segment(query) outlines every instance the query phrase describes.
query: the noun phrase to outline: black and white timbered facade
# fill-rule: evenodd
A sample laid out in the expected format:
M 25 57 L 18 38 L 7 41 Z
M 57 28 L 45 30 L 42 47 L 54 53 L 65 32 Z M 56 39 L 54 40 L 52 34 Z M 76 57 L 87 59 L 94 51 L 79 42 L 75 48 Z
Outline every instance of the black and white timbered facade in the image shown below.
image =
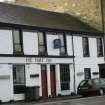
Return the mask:
M 77 87 L 80 81 L 84 79 L 99 77 L 104 77 L 105 79 L 104 60 L 103 34 L 91 27 L 85 24 L 73 17 L 67 14 L 51 12 L 31 8 L 8 4 L 0 3 L 0 85 L 0 101 L 5 102 L 12 100 L 25 100 L 25 89 L 30 87 L 39 87 L 39 93 L 40 97 L 47 97 L 51 96 L 54 97 L 60 95 L 69 95 L 74 92 L 76 93 Z

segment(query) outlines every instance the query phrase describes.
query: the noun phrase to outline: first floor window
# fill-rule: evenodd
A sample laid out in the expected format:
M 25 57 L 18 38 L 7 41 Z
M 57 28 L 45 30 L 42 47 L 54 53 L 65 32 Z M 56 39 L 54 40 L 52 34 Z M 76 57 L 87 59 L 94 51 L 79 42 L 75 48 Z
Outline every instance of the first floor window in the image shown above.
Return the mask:
M 14 65 L 13 68 L 13 78 L 14 92 L 16 94 L 23 93 L 25 89 L 25 74 L 24 65 Z
M 61 90 L 69 90 L 70 88 L 70 75 L 69 64 L 60 64 L 60 76 L 61 86 Z
M 59 35 L 59 38 L 61 42 L 60 53 L 60 55 L 64 55 L 67 54 L 66 45 L 66 36 L 62 34 L 63 35 Z
M 46 55 L 47 51 L 46 40 L 46 36 L 44 32 L 38 32 L 38 43 L 39 51 L 39 55 Z
M 89 55 L 89 42 L 87 37 L 84 37 L 82 38 L 83 42 L 83 56 L 85 57 L 89 57 L 90 53 Z
M 98 57 L 102 57 L 103 55 L 103 45 L 102 38 L 97 38 L 97 55 Z
M 13 42 L 14 50 L 14 54 L 19 54 L 23 52 L 22 47 L 22 35 L 20 30 L 14 30 L 12 31 L 13 35 Z
M 89 68 L 84 68 L 84 71 L 85 79 L 91 79 L 91 69 Z

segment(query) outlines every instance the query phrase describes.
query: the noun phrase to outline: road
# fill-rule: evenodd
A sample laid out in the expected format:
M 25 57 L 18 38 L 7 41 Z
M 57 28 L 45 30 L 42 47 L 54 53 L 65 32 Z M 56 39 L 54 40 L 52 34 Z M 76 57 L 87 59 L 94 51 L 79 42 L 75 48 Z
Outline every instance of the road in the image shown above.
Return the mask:
M 21 102 L 17 103 L 5 104 L 3 105 L 105 105 L 105 96 L 98 96 L 94 97 L 89 97 L 85 98 L 75 99 L 64 100 L 51 102 L 39 103 L 32 102 L 30 103 L 25 103 L 23 102 L 19 103 Z

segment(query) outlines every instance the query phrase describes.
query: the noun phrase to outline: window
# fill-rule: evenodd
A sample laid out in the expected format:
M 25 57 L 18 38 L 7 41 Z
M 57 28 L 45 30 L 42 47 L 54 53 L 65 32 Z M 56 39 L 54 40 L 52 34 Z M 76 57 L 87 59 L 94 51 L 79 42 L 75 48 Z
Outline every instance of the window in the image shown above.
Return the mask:
M 13 80 L 14 88 L 14 92 L 15 94 L 24 93 L 25 89 L 25 74 L 24 65 L 14 65 L 13 68 Z
M 61 90 L 69 90 L 70 88 L 70 75 L 69 64 L 60 64 L 60 76 L 61 86 Z
M 102 38 L 97 38 L 97 55 L 98 57 L 102 57 L 103 55 L 103 45 Z
M 39 55 L 46 55 L 47 53 L 46 41 L 46 37 L 44 32 L 38 32 L 38 41 L 39 51 Z
M 91 79 L 91 69 L 89 68 L 84 68 L 85 79 Z
M 14 30 L 12 31 L 13 35 L 13 40 L 14 52 L 15 54 L 19 54 L 23 52 L 22 49 L 22 36 L 20 30 Z
M 61 41 L 60 54 L 60 55 L 64 55 L 67 54 L 66 45 L 66 36 L 64 35 L 59 35 L 59 38 Z
M 83 56 L 85 57 L 89 57 L 89 45 L 88 38 L 87 37 L 83 37 Z

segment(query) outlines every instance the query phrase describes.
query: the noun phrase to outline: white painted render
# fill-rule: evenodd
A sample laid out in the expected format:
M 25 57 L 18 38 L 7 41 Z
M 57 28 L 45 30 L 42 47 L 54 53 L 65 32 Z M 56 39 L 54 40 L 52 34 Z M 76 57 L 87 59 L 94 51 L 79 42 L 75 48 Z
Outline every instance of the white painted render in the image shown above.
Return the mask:
M 38 37 L 36 32 L 23 32 L 23 44 L 24 54 L 27 55 L 38 55 Z
M 19 64 L 26 64 L 24 63 L 33 64 L 64 64 L 62 63 L 67 64 L 72 64 L 73 63 L 73 59 L 71 58 L 52 58 L 42 57 L 44 58 L 40 57 L 30 57 L 32 58 L 26 57 L 0 57 L 0 63 L 6 63 Z
M 60 55 L 60 50 L 58 49 L 54 49 L 54 42 L 52 42 L 56 39 L 59 39 L 59 34 L 55 35 L 47 34 L 47 45 L 48 55 Z M 67 35 L 66 39 L 67 41 L 67 53 L 70 57 L 71 56 L 73 55 L 72 46 L 72 36 L 71 35 Z
M 3 102 L 9 102 L 7 101 L 13 100 L 13 80 L 12 69 L 12 65 L 4 64 L 0 64 L 0 100 Z
M 42 94 L 41 89 L 41 72 L 40 65 L 38 64 L 26 64 L 25 66 L 26 80 L 26 86 L 28 87 L 39 86 L 40 88 L 40 95 L 41 97 L 41 92 Z M 34 75 L 37 74 L 40 76 L 38 77 L 32 77 L 34 78 L 30 77 L 30 75 Z
M 77 87 L 80 82 L 80 81 L 84 79 L 84 72 L 84 68 L 90 68 L 91 70 L 91 77 L 94 78 L 99 77 L 99 75 L 93 75 L 93 72 L 99 72 L 98 64 L 100 64 L 104 63 L 104 57 L 97 57 L 97 47 L 96 38 L 94 37 L 89 37 L 89 43 L 90 57 L 83 57 L 82 38 L 81 36 L 75 36 L 73 37 L 74 45 L 74 49 L 75 63 L 75 73 L 76 81 L 75 85 L 76 83 L 76 89 Z M 82 76 L 81 74 L 81 76 L 77 74 L 80 72 L 82 72 L 83 74 Z
M 73 51 L 72 44 L 72 36 L 71 35 L 67 35 L 66 39 L 67 41 L 67 54 L 70 55 L 68 56 L 73 55 Z
M 0 29 L 0 54 L 13 54 L 13 45 L 12 32 L 11 30 L 4 30 Z
M 47 37 L 47 45 L 48 55 L 60 55 L 60 53 L 59 49 L 54 49 L 54 41 L 53 43 L 54 40 L 59 38 L 58 35 L 54 35 L 48 34 Z
M 52 95 L 51 94 L 51 90 L 50 73 L 50 64 L 54 64 L 56 69 L 55 71 L 56 73 L 56 95 L 60 95 L 58 94 L 64 95 L 68 95 L 75 90 L 74 87 L 74 69 L 73 64 L 74 62 L 75 70 L 75 81 L 76 89 L 80 81 L 84 79 L 84 68 L 91 68 L 91 76 L 92 78 L 99 77 L 99 75 L 93 75 L 93 72 L 99 72 L 98 64 L 100 64 L 104 63 L 104 58 L 102 57 L 97 57 L 97 50 L 96 37 L 89 37 L 89 43 L 90 57 L 83 57 L 82 38 L 82 36 L 73 36 L 74 50 L 74 56 L 75 56 L 74 61 L 73 63 L 73 58 L 70 58 L 68 57 L 73 55 L 72 41 L 72 37 L 71 35 L 67 35 L 66 40 L 67 38 L 67 44 L 66 42 L 67 48 L 68 58 L 57 58 L 56 56 L 59 56 L 60 52 L 59 49 L 54 49 L 53 45 L 53 41 L 60 37 L 57 35 L 47 34 L 47 38 L 46 36 L 47 41 L 47 45 L 48 55 L 56 55 L 55 57 L 0 57 L 0 84 L 3 84 L 1 85 L 0 86 L 0 100 L 3 100 L 1 101 L 6 102 L 14 99 L 15 100 L 19 100 L 24 99 L 24 94 L 22 94 L 14 95 L 13 90 L 13 79 L 12 68 L 13 64 L 21 64 L 25 65 L 25 71 L 26 83 L 25 85 L 29 87 L 34 86 L 39 86 L 40 88 L 40 96 L 42 96 L 42 92 L 41 75 L 41 69 L 40 65 L 42 64 L 46 64 L 47 66 L 47 80 L 48 96 Z M 23 46 L 24 54 L 27 55 L 38 55 L 38 37 L 36 32 L 28 32 L 24 31 L 23 34 Z M 13 54 L 13 46 L 12 31 L 10 30 L 0 30 L 0 54 Z M 69 64 L 70 66 L 70 90 L 65 91 L 61 91 L 60 80 L 60 64 Z M 31 74 L 39 74 L 39 77 L 33 78 L 30 77 Z M 78 75 L 78 73 L 82 73 L 82 75 Z

